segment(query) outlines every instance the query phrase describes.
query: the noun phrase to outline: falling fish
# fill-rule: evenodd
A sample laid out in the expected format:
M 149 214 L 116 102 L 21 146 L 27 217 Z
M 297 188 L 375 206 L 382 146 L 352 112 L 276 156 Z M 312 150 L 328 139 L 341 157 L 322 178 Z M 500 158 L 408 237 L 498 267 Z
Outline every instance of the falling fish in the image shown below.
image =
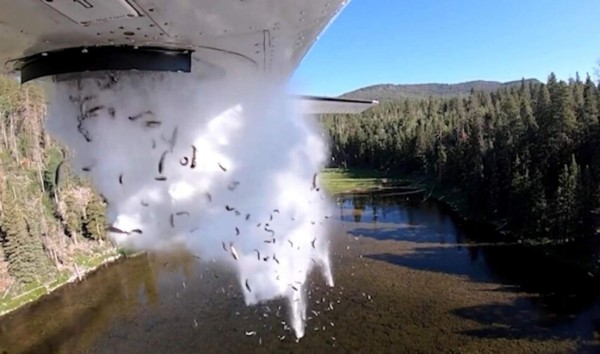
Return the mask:
M 146 127 L 151 128 L 157 127 L 161 125 L 161 121 L 151 120 L 150 121 L 146 121 L 145 124 Z
M 313 176 L 312 183 L 312 189 L 310 190 L 314 190 L 317 189 L 317 175 L 319 174 L 315 173 Z
M 196 152 L 197 150 L 195 146 L 193 144 L 192 147 L 192 159 L 190 167 L 193 169 L 196 167 Z
M 119 182 L 122 186 L 123 182 L 123 174 L 120 174 L 119 177 Z
M 116 114 L 116 112 L 115 108 L 111 107 L 109 107 L 108 110 L 108 112 L 112 119 L 113 118 L 114 118 Z
M 140 229 L 134 229 L 130 231 L 130 233 L 134 233 L 143 234 L 143 231 Z
M 118 228 L 111 226 L 109 228 L 108 226 L 105 230 L 110 232 L 122 234 L 129 234 L 129 233 Z
M 57 165 L 55 173 L 55 178 L 54 182 L 55 188 L 58 188 L 60 182 L 60 178 L 62 174 L 62 167 L 64 163 L 64 160 L 63 160 Z
M 228 251 L 226 246 L 225 242 L 222 242 L 222 248 L 225 249 L 223 250 L 227 252 Z
M 251 289 L 249 284 L 248 279 L 246 279 L 245 284 L 246 289 L 250 292 L 251 292 Z
M 188 164 L 189 160 L 188 158 L 184 156 L 181 160 L 180 158 L 180 163 L 182 166 L 186 166 Z
M 247 336 L 252 336 L 256 335 L 256 331 L 246 331 L 245 334 Z
M 93 167 L 84 167 L 81 169 L 85 172 L 90 172 L 92 168 Z
M 315 249 L 317 248 L 315 248 L 316 236 L 311 242 L 312 248 Z
M 174 222 L 174 215 L 175 214 L 171 213 L 169 219 L 170 224 L 173 229 L 175 227 Z
M 166 181 L 167 179 L 167 177 L 165 176 L 159 176 L 154 178 L 156 179 L 154 180 L 161 181 Z
M 238 254 L 236 250 L 233 245 L 233 243 L 230 243 L 230 251 L 232 255 L 235 260 L 238 260 Z
M 161 135 L 161 139 L 166 142 L 169 143 L 169 151 L 172 152 L 177 140 L 178 131 L 178 127 L 175 127 L 169 140 L 167 140 Z
M 227 211 L 232 211 L 236 209 L 233 207 L 228 206 L 230 205 L 226 205 L 225 208 Z
M 190 216 L 190 213 L 186 211 L 179 211 L 181 212 L 177 212 L 174 214 L 178 216 L 185 215 Z
M 247 213 L 245 219 L 246 221 L 249 220 L 250 216 L 249 212 L 248 215 Z
M 227 169 L 219 163 L 218 164 L 219 167 L 222 171 L 227 172 Z
M 257 257 L 260 262 L 261 257 L 260 256 L 260 252 L 256 249 L 253 250 L 257 253 Z
M 212 202 L 212 197 L 210 193 L 206 192 L 205 194 L 209 202 Z
M 146 202 L 142 200 L 141 202 L 140 200 L 140 204 L 145 207 L 148 207 L 149 205 L 150 204 Z
M 238 181 L 234 181 L 230 183 L 227 188 L 228 188 L 229 191 L 232 191 L 236 189 L 236 187 L 241 183 Z
M 159 174 L 162 174 L 163 172 L 164 166 L 164 162 L 166 155 L 168 152 L 168 150 L 165 150 L 161 155 L 158 166 L 158 170 Z
M 291 247 L 293 247 L 293 242 L 292 241 L 288 239 L 287 241 L 290 243 Z
M 273 254 L 273 258 L 276 263 L 279 264 L 279 260 L 277 259 L 275 254 Z
M 236 236 L 240 234 L 240 231 L 238 227 L 235 227 L 236 232 Z
M 278 209 L 274 209 L 273 212 L 275 213 L 279 213 L 279 210 Z
M 132 121 L 134 121 L 146 115 L 149 115 L 154 113 L 151 111 L 146 111 L 144 112 L 143 112 L 133 116 L 129 116 L 128 119 Z

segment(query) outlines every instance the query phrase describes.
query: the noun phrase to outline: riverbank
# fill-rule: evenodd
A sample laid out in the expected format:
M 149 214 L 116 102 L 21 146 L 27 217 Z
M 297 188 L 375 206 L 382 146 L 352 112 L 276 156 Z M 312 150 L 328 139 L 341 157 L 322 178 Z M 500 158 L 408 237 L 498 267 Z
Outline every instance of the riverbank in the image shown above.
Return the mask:
M 105 243 L 104 246 L 99 246 L 92 251 L 87 253 L 80 252 L 72 257 L 72 266 L 58 272 L 54 278 L 41 283 L 35 283 L 20 287 L 15 291 L 10 287 L 4 292 L 0 298 L 0 318 L 28 304 L 39 300 L 42 298 L 67 285 L 85 280 L 87 277 L 100 269 L 125 257 L 133 257 L 140 254 L 134 253 L 113 247 L 110 243 Z
M 600 248 L 600 241 L 596 239 L 586 239 L 568 242 L 561 240 L 539 239 L 524 239 L 512 234 L 505 229 L 506 223 L 498 220 L 492 220 L 478 216 L 468 205 L 465 198 L 460 190 L 443 188 L 432 179 L 421 175 L 389 174 L 379 171 L 361 170 L 325 169 L 321 174 L 322 183 L 325 189 L 332 194 L 367 193 L 379 194 L 394 191 L 410 196 L 416 191 L 421 196 L 421 200 L 431 200 L 435 201 L 448 210 L 464 228 L 475 228 L 487 230 L 480 237 L 479 241 L 516 243 L 532 248 L 532 253 L 541 258 L 546 258 L 575 274 L 600 279 L 600 268 L 597 260 L 600 256 L 595 250 Z

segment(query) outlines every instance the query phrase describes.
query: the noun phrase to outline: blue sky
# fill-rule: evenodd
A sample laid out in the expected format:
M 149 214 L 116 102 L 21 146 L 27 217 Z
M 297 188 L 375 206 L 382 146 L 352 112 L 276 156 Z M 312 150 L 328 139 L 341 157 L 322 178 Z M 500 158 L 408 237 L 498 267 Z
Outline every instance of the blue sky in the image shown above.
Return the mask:
M 559 79 L 567 79 L 579 72 L 583 78 L 588 71 L 595 79 L 594 70 L 600 57 L 600 1 L 595 0 L 358 0 L 352 0 L 311 49 L 292 78 L 293 90 L 301 93 L 334 96 L 368 85 L 383 83 L 395 84 L 436 82 L 453 83 L 479 79 L 503 81 L 517 80 L 523 77 L 545 80 L 550 72 L 554 71 Z

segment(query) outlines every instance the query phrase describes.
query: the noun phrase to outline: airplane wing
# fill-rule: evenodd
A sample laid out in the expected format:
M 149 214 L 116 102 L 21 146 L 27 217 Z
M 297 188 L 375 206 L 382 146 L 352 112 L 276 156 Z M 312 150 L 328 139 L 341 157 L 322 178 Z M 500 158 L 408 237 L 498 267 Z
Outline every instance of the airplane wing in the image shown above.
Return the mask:
M 306 114 L 330 114 L 334 113 L 353 114 L 358 114 L 378 104 L 380 102 L 373 100 L 361 100 L 312 96 L 297 96 L 293 98 L 301 103 L 302 107 L 302 111 Z
M 233 1 L 191 0 L 0 0 L 0 73 L 20 72 L 22 82 L 46 76 L 82 72 L 113 70 L 126 70 L 181 71 L 212 79 L 234 76 L 250 71 L 263 75 L 288 80 L 319 35 L 347 4 L 347 0 L 237 0 Z M 357 102 L 308 99 L 310 111 L 332 111 L 334 107 L 353 111 L 365 106 Z

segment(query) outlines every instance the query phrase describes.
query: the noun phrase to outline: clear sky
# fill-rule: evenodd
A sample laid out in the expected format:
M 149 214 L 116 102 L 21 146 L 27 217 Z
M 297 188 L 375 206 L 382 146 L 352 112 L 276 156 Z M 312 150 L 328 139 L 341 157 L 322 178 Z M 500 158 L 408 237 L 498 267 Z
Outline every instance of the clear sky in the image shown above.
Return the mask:
M 600 57 L 600 0 L 352 0 L 311 49 L 292 79 L 293 90 L 301 93 L 334 96 L 368 85 L 384 83 L 400 84 L 433 82 L 452 83 L 483 79 L 501 81 L 517 80 L 523 77 L 545 80 L 552 70 L 559 79 L 567 79 L 579 72 L 583 78 L 588 71 L 595 78 L 595 68 Z

